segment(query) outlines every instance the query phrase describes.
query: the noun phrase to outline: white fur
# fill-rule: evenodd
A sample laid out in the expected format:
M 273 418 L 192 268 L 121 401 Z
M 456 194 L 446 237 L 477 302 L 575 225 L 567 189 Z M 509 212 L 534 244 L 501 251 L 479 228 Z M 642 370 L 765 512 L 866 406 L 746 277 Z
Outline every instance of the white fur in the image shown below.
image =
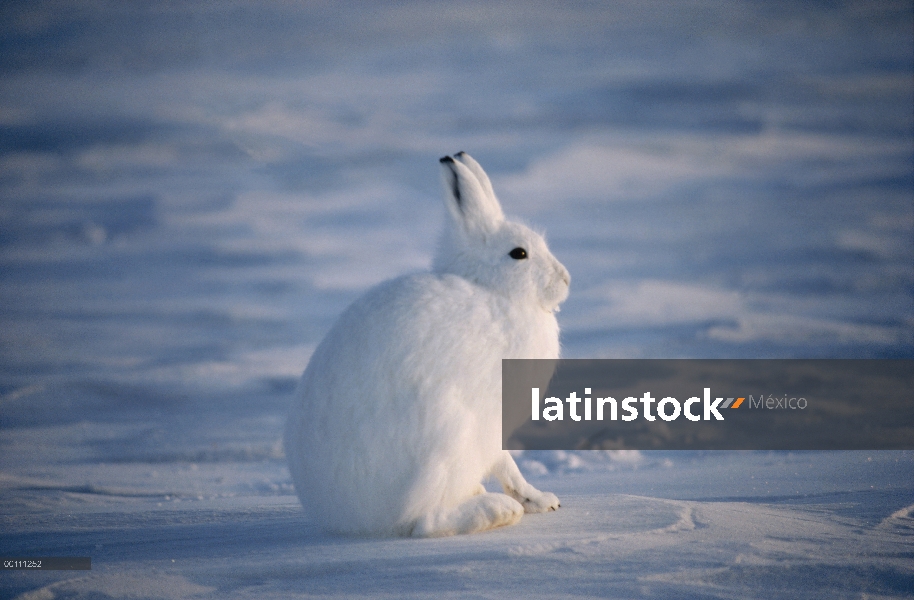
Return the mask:
M 542 237 L 522 225 L 505 220 L 486 173 L 468 154 L 442 158 L 446 203 L 450 217 L 431 272 L 404 276 L 378 285 L 352 304 L 340 317 L 314 353 L 304 374 L 286 428 L 285 446 L 291 475 L 306 512 L 327 529 L 346 532 L 434 536 L 474 532 L 517 522 L 524 512 L 554 511 L 560 504 L 553 494 L 541 492 L 526 482 L 509 454 L 501 449 L 501 358 L 559 358 L 559 328 L 553 312 L 568 295 L 569 272 L 551 255 Z M 506 493 L 486 493 L 480 482 L 489 477 L 497 477 Z M 525 249 L 529 258 L 517 260 L 508 255 L 517 246 Z

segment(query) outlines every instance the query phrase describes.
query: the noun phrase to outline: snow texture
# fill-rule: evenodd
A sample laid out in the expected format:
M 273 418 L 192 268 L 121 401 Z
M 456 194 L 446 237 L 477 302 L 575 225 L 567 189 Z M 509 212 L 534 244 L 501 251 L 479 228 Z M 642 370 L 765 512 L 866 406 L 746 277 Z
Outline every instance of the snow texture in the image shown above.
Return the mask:
M 320 533 L 296 500 L 280 438 L 294 387 L 315 346 L 350 302 L 380 280 L 429 268 L 443 219 L 437 158 L 465 149 L 486 167 L 506 213 L 546 232 L 550 249 L 572 274 L 571 295 L 559 313 L 564 356 L 571 358 L 893 358 L 914 356 L 914 43 L 911 2 L 480 2 L 148 3 L 38 0 L 0 5 L 0 554 L 92 556 L 93 571 L 0 572 L 2 598 L 590 597 L 719 598 L 914 598 L 914 452 L 525 452 L 515 457 L 526 478 L 563 501 L 558 512 L 525 515 L 518 525 L 475 535 L 429 540 L 331 536 Z

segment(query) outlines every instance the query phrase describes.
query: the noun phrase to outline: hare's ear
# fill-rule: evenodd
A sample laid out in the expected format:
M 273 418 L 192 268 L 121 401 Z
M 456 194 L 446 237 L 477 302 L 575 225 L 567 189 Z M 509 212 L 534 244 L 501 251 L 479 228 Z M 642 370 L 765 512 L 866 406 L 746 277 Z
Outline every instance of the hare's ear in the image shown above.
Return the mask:
M 461 151 L 455 154 L 453 158 L 468 167 L 476 177 L 482 187 L 483 191 L 490 200 L 498 207 L 498 202 L 495 195 L 493 187 L 488 176 L 478 162 L 465 152 Z
M 458 161 L 448 155 L 440 159 L 443 170 L 443 179 L 445 191 L 445 202 L 452 217 L 465 234 L 472 236 L 480 234 L 484 235 L 495 231 L 504 220 L 504 216 L 500 206 L 492 191 L 491 183 L 482 168 L 468 155 L 462 152 L 457 155 Z

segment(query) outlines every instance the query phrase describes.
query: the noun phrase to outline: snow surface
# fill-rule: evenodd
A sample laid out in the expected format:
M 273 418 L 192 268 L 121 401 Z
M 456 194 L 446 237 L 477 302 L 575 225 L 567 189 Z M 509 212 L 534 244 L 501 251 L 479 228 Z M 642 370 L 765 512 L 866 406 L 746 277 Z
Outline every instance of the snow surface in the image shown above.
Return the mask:
M 525 516 L 518 526 L 477 535 L 437 540 L 342 538 L 321 534 L 295 500 L 279 436 L 293 388 L 315 346 L 346 305 L 375 282 L 429 265 L 442 218 L 437 157 L 466 149 L 488 169 L 507 212 L 545 230 L 554 253 L 572 272 L 572 293 L 559 315 L 567 358 L 889 358 L 914 356 L 914 41 L 911 2 L 570 2 L 198 3 L 38 2 L 0 6 L 0 554 L 92 556 L 93 571 L 0 572 L 0 598 L 525 597 L 914 598 L 914 452 L 525 452 L 516 458 L 531 482 L 563 500 L 557 513 Z

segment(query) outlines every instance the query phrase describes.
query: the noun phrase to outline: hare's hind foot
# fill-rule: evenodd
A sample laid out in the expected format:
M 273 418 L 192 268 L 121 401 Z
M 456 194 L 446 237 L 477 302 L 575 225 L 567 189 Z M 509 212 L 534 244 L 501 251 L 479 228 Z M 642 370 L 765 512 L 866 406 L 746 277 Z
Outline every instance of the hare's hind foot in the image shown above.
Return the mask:
M 524 507 L 516 500 L 504 494 L 485 492 L 473 496 L 462 504 L 450 510 L 437 510 L 418 519 L 409 534 L 414 537 L 439 537 L 473 533 L 517 523 L 525 512 Z

